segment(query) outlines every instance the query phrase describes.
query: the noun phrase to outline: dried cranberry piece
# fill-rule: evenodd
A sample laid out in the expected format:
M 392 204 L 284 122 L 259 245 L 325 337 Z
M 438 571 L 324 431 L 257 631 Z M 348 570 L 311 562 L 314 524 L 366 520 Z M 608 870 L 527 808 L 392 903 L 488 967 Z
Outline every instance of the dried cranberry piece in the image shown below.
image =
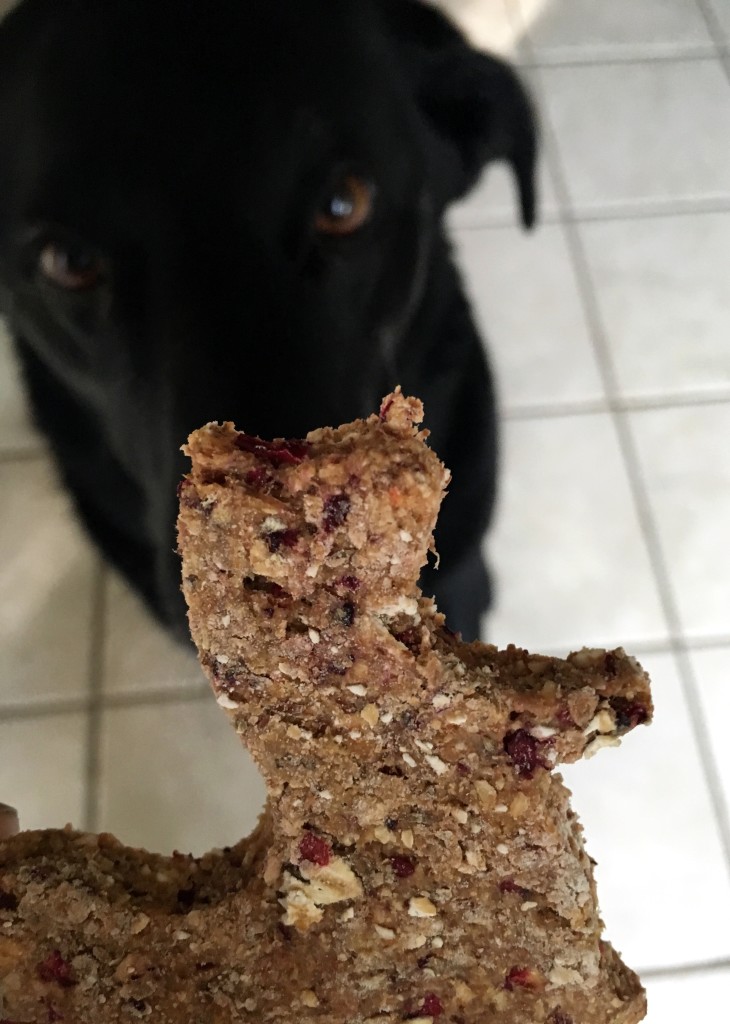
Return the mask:
M 294 548 L 300 536 L 298 531 L 293 529 L 286 529 L 269 532 L 263 535 L 270 552 L 275 553 L 279 550 L 282 545 L 287 548 Z
M 176 898 L 179 905 L 183 910 L 184 913 L 191 908 L 195 901 L 196 895 L 196 888 L 194 884 L 178 890 Z
M 443 1006 L 439 998 L 435 993 L 429 992 L 425 996 L 419 1012 L 423 1015 L 427 1016 L 436 1017 L 440 1016 L 443 1012 Z
M 403 855 L 396 855 L 388 859 L 395 875 L 400 878 L 406 878 L 412 876 L 416 869 L 415 861 L 410 857 Z
M 611 652 L 607 652 L 604 657 L 604 671 L 607 676 L 614 677 L 618 674 L 618 661 L 615 655 Z
M 537 739 L 524 729 L 521 729 L 507 734 L 504 739 L 504 749 L 513 763 L 518 775 L 530 780 L 538 766 L 546 768 L 550 766 L 542 759 L 540 751 L 546 742 Z
M 247 485 L 252 488 L 261 488 L 269 486 L 273 482 L 273 478 L 270 473 L 266 468 L 260 466 L 245 472 L 244 480 Z
M 302 859 L 320 866 L 325 866 L 329 864 L 331 859 L 332 853 L 331 848 L 325 840 L 318 836 L 312 833 L 307 833 L 300 842 L 299 847 L 299 852 Z
M 471 773 L 471 769 L 468 765 L 463 762 L 457 762 L 456 767 L 458 774 L 462 776 L 466 776 Z
M 393 397 L 389 396 L 381 403 L 379 411 L 379 417 L 381 421 L 385 421 L 394 401 Z
M 556 715 L 556 722 L 564 729 L 575 728 L 576 724 L 572 716 L 568 704 L 562 703 L 558 709 Z
M 542 989 L 544 986 L 544 980 L 542 976 L 535 971 L 529 968 L 522 968 L 514 966 L 510 970 L 505 977 L 504 988 L 511 992 L 516 987 L 524 988 L 528 990 L 535 991 Z
M 351 501 L 347 495 L 341 493 L 332 495 L 325 500 L 323 511 L 323 527 L 326 533 L 330 533 L 336 528 L 344 524 L 351 508 Z
M 334 616 L 335 620 L 341 624 L 348 627 L 352 625 L 355 619 L 356 612 L 354 603 L 350 601 L 346 601 L 335 611 Z
M 529 890 L 520 886 L 512 879 L 505 879 L 499 882 L 499 890 L 504 893 L 513 893 L 517 894 L 521 897 L 524 898 L 530 895 Z
M 126 1004 L 141 1014 L 146 1012 L 148 1008 L 148 1004 L 142 999 L 130 998 L 126 1000 Z
M 72 967 L 68 962 L 64 960 L 59 950 L 53 950 L 46 958 L 46 959 L 37 965 L 37 971 L 41 980 L 45 982 L 55 982 L 62 987 L 69 987 L 74 986 L 77 982 Z
M 361 581 L 357 577 L 350 575 L 344 575 L 335 581 L 335 585 L 353 591 L 355 591 L 359 589 Z
M 415 627 L 409 627 L 404 630 L 393 634 L 394 638 L 414 654 L 419 654 L 421 650 L 421 632 Z
M 18 908 L 19 902 L 17 897 L 12 893 L 7 892 L 0 888 L 0 910 L 11 911 L 16 911 Z
M 648 719 L 648 713 L 646 708 L 639 703 L 620 696 L 617 696 L 609 698 L 609 704 L 616 717 L 617 727 L 625 729 L 630 729 L 645 723 Z
M 301 463 L 307 456 L 309 452 L 308 442 L 297 439 L 292 439 L 269 441 L 247 434 L 241 433 L 236 436 L 234 443 L 238 449 L 255 455 L 275 465 L 289 464 L 293 465 Z

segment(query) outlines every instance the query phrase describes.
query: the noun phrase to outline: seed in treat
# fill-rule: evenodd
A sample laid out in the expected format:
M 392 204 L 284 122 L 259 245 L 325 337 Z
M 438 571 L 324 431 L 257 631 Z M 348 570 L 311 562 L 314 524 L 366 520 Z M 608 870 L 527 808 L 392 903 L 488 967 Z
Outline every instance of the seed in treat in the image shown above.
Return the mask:
M 326 533 L 330 533 L 336 528 L 344 524 L 351 508 L 351 500 L 344 494 L 335 494 L 327 498 L 324 503 L 323 512 L 323 527 Z
M 446 764 L 438 757 L 433 755 L 426 755 L 425 759 L 433 771 L 438 775 L 442 775 L 446 773 L 448 769 Z
M 614 677 L 618 674 L 618 662 L 616 656 L 611 652 L 607 652 L 604 657 L 604 671 L 607 676 Z
M 541 991 L 545 986 L 545 979 L 540 973 L 529 968 L 522 968 L 514 966 L 510 970 L 505 977 L 504 988 L 511 992 L 516 987 L 520 987 L 532 991 Z
M 37 967 L 38 974 L 41 980 L 45 982 L 55 982 L 62 987 L 70 987 L 77 984 L 71 964 L 64 960 L 59 950 L 53 950 Z
M 618 696 L 609 698 L 609 704 L 616 717 L 616 723 L 619 728 L 628 729 L 645 723 L 648 719 L 648 713 L 645 707 L 637 702 Z
M 380 938 L 387 941 L 395 939 L 396 935 L 392 929 L 375 924 L 374 928 L 376 932 Z
M 425 997 L 419 1013 L 433 1017 L 437 1017 L 443 1013 L 443 1006 L 440 1000 L 436 994 L 428 992 Z
M 299 852 L 302 859 L 320 866 L 325 866 L 329 864 L 331 859 L 332 853 L 330 846 L 324 839 L 312 833 L 307 833 L 300 842 L 299 847 Z
M 14 911 L 18 909 L 18 899 L 13 893 L 9 893 L 0 888 L 0 910 L 10 911 Z
M 270 552 L 277 553 L 283 547 L 291 549 L 295 547 L 299 538 L 299 532 L 293 529 L 283 529 L 264 533 L 264 539 Z
M 561 1007 L 558 1007 L 553 1010 L 546 1020 L 546 1024 L 574 1024 L 572 1017 L 562 1011 Z
M 240 432 L 236 437 L 234 443 L 238 449 L 255 455 L 260 458 L 268 461 L 273 465 L 281 465 L 286 464 L 295 465 L 301 463 L 307 456 L 309 452 L 308 442 L 296 439 L 269 441 Z
M 415 861 L 411 858 L 403 855 L 397 855 L 390 858 L 390 863 L 395 875 L 400 878 L 407 878 L 414 874 L 416 867 Z
M 500 880 L 499 887 L 500 891 L 504 893 L 514 893 L 518 895 L 523 899 L 529 895 L 530 891 L 526 888 L 520 886 L 511 878 Z
M 406 848 L 412 849 L 414 844 L 414 838 L 412 830 L 406 829 L 401 832 L 401 840 Z
M 335 610 L 334 615 L 335 620 L 341 624 L 348 627 L 352 625 L 355 619 L 355 605 L 350 601 L 345 601 L 340 607 Z

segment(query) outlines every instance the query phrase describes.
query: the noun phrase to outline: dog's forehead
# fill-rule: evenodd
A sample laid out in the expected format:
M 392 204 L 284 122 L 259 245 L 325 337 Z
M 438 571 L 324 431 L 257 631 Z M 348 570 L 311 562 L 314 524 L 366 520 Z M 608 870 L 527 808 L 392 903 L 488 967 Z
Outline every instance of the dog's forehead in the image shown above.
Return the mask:
M 156 176 L 168 179 L 170 190 L 195 180 L 202 188 L 210 176 L 219 186 L 226 173 L 235 174 L 241 186 L 265 190 L 266 175 L 297 180 L 316 159 L 358 158 L 395 159 L 408 117 L 407 103 L 397 102 L 404 92 L 388 41 L 368 0 L 329 0 L 216 0 L 210 4 L 109 0 L 108 4 L 78 0 L 66 5 L 46 6 L 46 24 L 29 22 L 28 50 L 34 61 L 33 99 L 29 111 L 37 160 L 51 180 L 60 166 L 66 178 L 78 175 L 103 189 L 102 180 L 124 170 L 120 188 L 135 188 L 135 175 L 146 187 Z M 44 0 L 26 0 L 40 8 Z
M 352 106 L 376 116 L 389 78 L 386 39 L 371 14 L 367 0 L 356 6 L 345 0 L 309 0 L 305 5 L 296 0 L 218 0 L 210 4 L 142 3 L 126 0 L 124 4 L 94 4 L 83 18 L 80 13 L 85 4 L 71 4 L 48 36 L 40 73 L 54 88 L 56 104 L 78 117 L 85 112 L 106 120 L 116 116 L 133 126 L 135 117 L 146 122 L 158 116 L 162 127 L 199 113 L 213 124 L 224 117 L 271 127 L 273 134 L 283 129 L 282 119 L 305 106 L 316 104 L 331 117 L 353 115 Z

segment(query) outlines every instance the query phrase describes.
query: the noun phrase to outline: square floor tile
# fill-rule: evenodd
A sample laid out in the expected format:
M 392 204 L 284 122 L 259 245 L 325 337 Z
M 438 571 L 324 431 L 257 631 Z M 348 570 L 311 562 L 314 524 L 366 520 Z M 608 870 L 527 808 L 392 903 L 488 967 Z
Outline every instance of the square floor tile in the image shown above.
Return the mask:
M 730 40 L 730 3 L 726 0 L 706 0 L 710 9 L 714 14 L 717 20 L 718 25 L 726 40 Z
M 69 499 L 61 490 L 46 459 L 0 464 L 0 683 L 0 704 L 23 704 L 49 698 L 79 697 L 85 694 L 88 683 L 94 577 L 96 570 L 96 556 L 71 514 Z
M 103 682 L 105 692 L 110 694 L 131 693 L 187 688 L 196 684 L 207 686 L 192 646 L 187 648 L 174 640 L 154 619 L 141 600 L 116 573 L 109 573 L 106 597 L 105 660 Z
M 606 413 L 508 422 L 505 426 L 501 490 L 496 527 L 487 538 L 487 548 L 497 581 L 496 606 L 487 626 L 489 640 L 498 644 L 515 643 L 537 650 L 592 645 L 611 645 L 666 638 L 667 631 L 611 419 Z
M 662 56 L 676 54 L 713 53 L 713 42 L 698 6 L 691 0 L 614 0 L 608 3 L 598 3 L 594 0 L 548 0 L 530 31 L 530 39 L 538 61 L 563 61 L 583 59 L 627 58 L 639 56 Z
M 631 413 L 629 419 L 637 446 L 648 493 L 683 630 L 691 637 L 725 636 L 730 629 L 730 555 L 728 551 L 728 533 L 730 521 L 730 458 L 727 451 L 730 434 L 730 405 L 725 403 Z
M 727 724 L 730 720 L 730 643 L 725 647 L 692 651 L 690 655 L 691 662 L 710 739 L 711 747 L 725 797 L 728 815 L 730 820 L 730 748 Z
M 105 710 L 103 717 L 99 828 L 114 833 L 124 842 L 169 854 L 173 849 L 200 854 L 209 849 L 233 843 L 251 831 L 264 804 L 264 787 L 259 775 L 226 716 L 212 698 L 182 702 L 166 702 L 140 707 Z
M 83 827 L 84 773 L 86 753 L 86 719 L 84 714 L 75 714 L 44 715 L 34 718 L 0 721 L 0 799 L 18 808 L 22 829 L 62 827 L 69 823 Z
M 469 195 L 449 209 L 446 221 L 451 228 L 468 228 L 493 225 L 521 225 L 519 202 L 513 174 L 505 163 L 496 163 L 488 166 L 476 186 Z M 558 203 L 550 175 L 544 157 L 538 165 L 537 184 L 538 207 L 537 212 L 538 222 L 555 219 L 558 211 Z
M 722 970 L 709 971 L 650 979 L 646 983 L 649 1012 L 644 1024 L 685 1024 L 689 1021 L 719 1022 L 724 1010 L 730 1003 L 730 968 Z
M 584 223 L 580 228 L 600 310 L 623 395 L 666 395 L 695 391 L 730 394 L 730 303 L 728 299 L 728 268 L 730 264 L 730 212 L 630 219 L 625 221 Z
M 604 393 L 562 225 L 543 225 L 534 235 L 527 236 L 506 228 L 489 228 L 459 232 L 456 237 L 456 250 L 483 339 L 495 362 L 502 404 L 507 409 L 533 405 L 554 405 L 570 401 L 601 399 Z
M 730 199 L 730 85 L 718 59 L 549 68 L 540 72 L 542 105 L 547 109 L 566 176 L 569 194 L 577 211 L 599 208 L 626 209 L 661 206 L 678 201 L 692 201 L 709 197 Z
M 586 829 L 586 849 L 598 863 L 596 871 L 599 899 L 608 937 L 635 969 L 698 963 L 730 956 L 730 934 L 726 915 L 717 911 L 721 906 L 730 912 L 730 876 L 706 786 L 675 659 L 669 654 L 652 654 L 639 659 L 651 675 L 656 717 L 649 728 L 638 728 L 623 741 L 621 748 L 602 751 L 593 759 L 567 767 L 563 774 L 574 795 L 574 806 Z
M 21 382 L 19 370 L 9 337 L 0 320 L 0 452 L 23 452 L 39 449 L 42 444 L 40 436 L 31 423 Z

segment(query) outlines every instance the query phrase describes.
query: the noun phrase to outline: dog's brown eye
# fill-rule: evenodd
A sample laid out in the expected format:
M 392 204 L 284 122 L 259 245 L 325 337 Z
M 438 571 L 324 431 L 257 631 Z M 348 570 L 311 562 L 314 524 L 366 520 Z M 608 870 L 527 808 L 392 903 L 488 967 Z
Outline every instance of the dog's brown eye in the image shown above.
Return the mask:
M 353 174 L 345 174 L 322 203 L 315 219 L 315 228 L 321 234 L 336 236 L 350 235 L 360 229 L 368 220 L 372 212 L 374 191 L 372 185 L 364 179 Z
M 79 291 L 91 289 L 98 284 L 102 276 L 102 263 L 98 255 L 86 246 L 66 243 L 48 242 L 41 251 L 38 265 L 42 274 L 55 285 L 70 291 Z

